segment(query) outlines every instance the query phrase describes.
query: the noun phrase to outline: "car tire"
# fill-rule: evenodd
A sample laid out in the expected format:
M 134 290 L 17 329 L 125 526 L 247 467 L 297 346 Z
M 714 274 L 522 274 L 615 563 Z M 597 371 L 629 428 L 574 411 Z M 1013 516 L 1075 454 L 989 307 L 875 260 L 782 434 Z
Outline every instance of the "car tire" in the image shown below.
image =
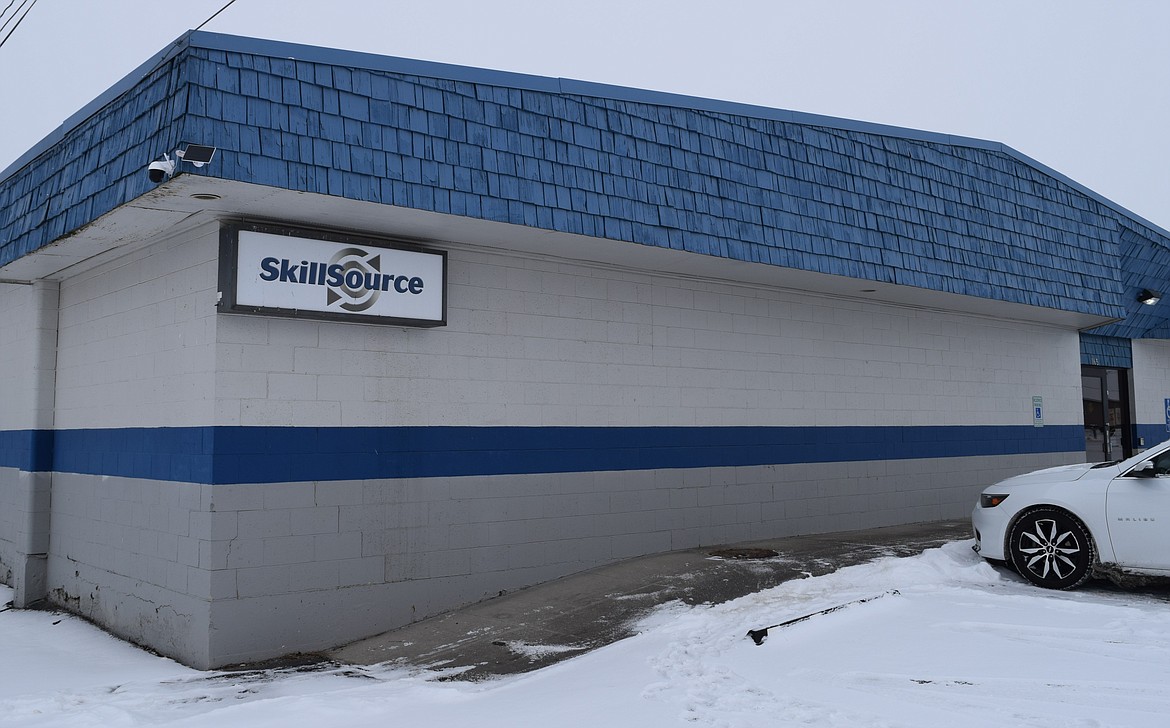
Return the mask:
M 1014 569 L 1032 584 L 1045 588 L 1062 590 L 1074 588 L 1084 583 L 1090 576 L 1095 557 L 1095 547 L 1089 531 L 1080 520 L 1063 510 L 1051 507 L 1038 507 L 1024 512 L 1016 521 L 1009 534 L 1008 545 L 1009 560 Z

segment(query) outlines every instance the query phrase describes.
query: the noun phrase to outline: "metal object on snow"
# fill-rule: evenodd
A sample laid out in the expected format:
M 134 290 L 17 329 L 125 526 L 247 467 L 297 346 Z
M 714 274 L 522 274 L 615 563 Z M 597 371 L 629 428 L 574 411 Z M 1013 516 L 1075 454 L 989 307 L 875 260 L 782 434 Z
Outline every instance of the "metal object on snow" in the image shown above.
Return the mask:
M 767 637 L 769 629 L 783 627 L 802 622 L 816 616 L 824 615 L 844 609 L 848 607 L 872 601 L 890 595 L 898 595 L 899 591 L 895 589 L 878 595 L 859 599 L 835 606 L 756 630 L 749 630 L 746 635 L 753 640 L 757 646 L 762 644 Z

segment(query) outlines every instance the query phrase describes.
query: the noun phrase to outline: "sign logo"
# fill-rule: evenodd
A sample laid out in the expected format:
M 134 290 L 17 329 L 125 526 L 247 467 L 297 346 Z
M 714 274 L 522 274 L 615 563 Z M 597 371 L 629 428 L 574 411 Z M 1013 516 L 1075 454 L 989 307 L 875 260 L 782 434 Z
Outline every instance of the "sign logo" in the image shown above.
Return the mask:
M 334 255 L 330 262 L 331 265 L 341 265 L 344 272 L 341 286 L 326 288 L 327 306 L 342 300 L 343 296 L 351 300 L 342 301 L 339 306 L 346 311 L 357 312 L 367 310 L 377 301 L 381 291 L 380 285 L 364 286 L 366 282 L 381 276 L 381 255 L 373 255 L 359 248 L 345 248 Z
M 328 318 L 358 318 L 410 325 L 432 326 L 445 324 L 445 289 L 446 256 L 442 253 L 281 235 L 253 230 L 238 230 L 235 242 L 234 290 L 222 307 L 229 311 L 291 316 L 329 314 Z

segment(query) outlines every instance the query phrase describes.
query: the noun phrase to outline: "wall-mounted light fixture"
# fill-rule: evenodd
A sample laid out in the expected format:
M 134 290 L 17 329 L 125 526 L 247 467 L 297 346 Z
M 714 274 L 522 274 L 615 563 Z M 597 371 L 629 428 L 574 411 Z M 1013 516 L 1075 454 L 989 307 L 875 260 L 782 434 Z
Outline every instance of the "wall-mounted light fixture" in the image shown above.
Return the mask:
M 1147 289 L 1143 289 L 1138 295 L 1137 300 L 1141 303 L 1147 305 L 1153 305 L 1158 303 L 1161 298 L 1160 294 L 1151 291 Z

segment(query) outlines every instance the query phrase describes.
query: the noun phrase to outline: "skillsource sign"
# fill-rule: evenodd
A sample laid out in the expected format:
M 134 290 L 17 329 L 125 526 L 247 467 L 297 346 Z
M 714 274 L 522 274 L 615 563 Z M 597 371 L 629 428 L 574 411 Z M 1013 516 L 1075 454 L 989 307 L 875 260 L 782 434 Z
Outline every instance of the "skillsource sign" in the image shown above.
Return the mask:
M 438 326 L 446 324 L 445 287 L 446 254 L 359 238 L 317 237 L 302 231 L 295 235 L 272 228 L 251 227 L 227 228 L 221 240 L 221 279 L 229 284 L 223 287 L 222 309 L 229 312 L 320 318 L 416 326 Z M 234 261 L 234 271 L 223 268 L 224 262 Z

